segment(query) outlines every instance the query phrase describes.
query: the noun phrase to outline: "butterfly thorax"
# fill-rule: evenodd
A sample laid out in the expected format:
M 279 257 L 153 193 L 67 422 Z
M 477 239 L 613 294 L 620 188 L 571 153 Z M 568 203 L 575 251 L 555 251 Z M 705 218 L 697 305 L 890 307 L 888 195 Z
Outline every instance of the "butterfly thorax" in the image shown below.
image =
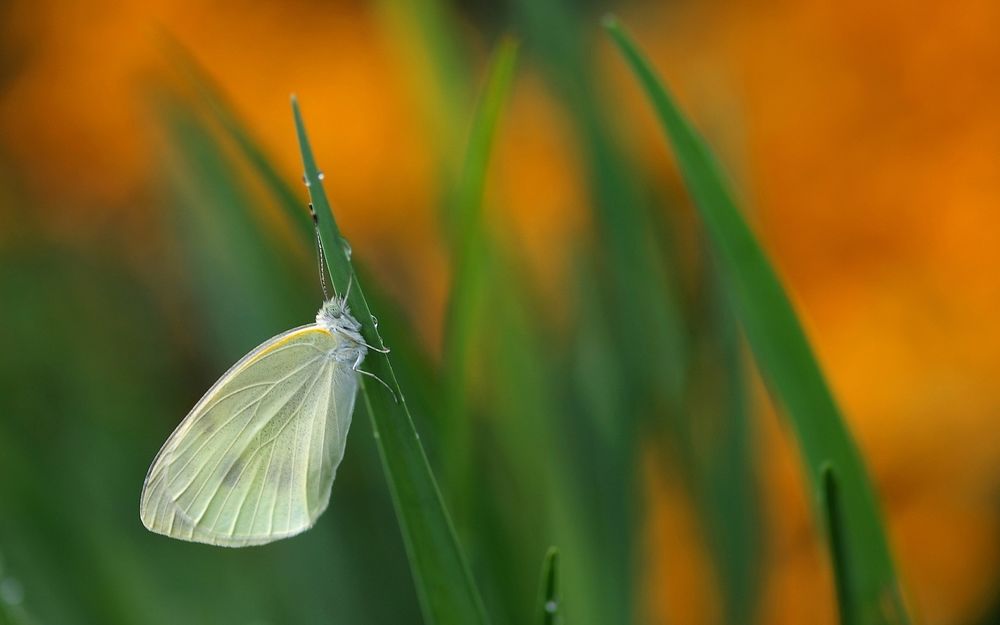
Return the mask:
M 332 333 L 338 334 L 351 341 L 363 351 L 366 351 L 364 347 L 364 340 L 360 334 L 361 324 L 351 315 L 350 310 L 345 301 L 337 297 L 335 297 L 324 303 L 323 307 L 317 312 L 316 321 L 318 326 Z

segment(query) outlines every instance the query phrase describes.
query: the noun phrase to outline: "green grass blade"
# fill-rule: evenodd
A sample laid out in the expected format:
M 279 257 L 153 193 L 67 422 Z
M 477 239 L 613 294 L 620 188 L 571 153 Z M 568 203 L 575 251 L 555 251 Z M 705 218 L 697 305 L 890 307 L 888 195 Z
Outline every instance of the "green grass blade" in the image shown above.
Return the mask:
M 467 411 L 468 389 L 468 363 L 471 345 L 477 324 L 477 311 L 481 293 L 484 257 L 487 240 L 483 225 L 483 201 L 488 165 L 500 116 L 513 84 L 518 46 L 514 39 L 506 37 L 497 46 L 473 119 L 463 170 L 459 181 L 450 219 L 453 274 L 449 300 L 445 339 L 445 418 L 447 439 L 442 447 L 449 456 L 446 466 L 448 478 L 446 483 L 460 499 L 465 491 L 460 482 L 470 476 L 469 465 L 471 446 L 469 438 L 470 416 Z
M 604 25 L 647 94 L 674 149 L 681 173 L 693 198 L 729 290 L 732 301 L 751 348 L 770 389 L 790 419 L 800 445 L 817 505 L 823 508 L 824 467 L 831 467 L 839 478 L 840 528 L 844 569 L 850 572 L 844 594 L 850 600 L 843 606 L 845 623 L 908 623 L 876 498 L 859 454 L 827 386 L 801 326 L 775 272 L 732 199 L 716 161 L 691 125 L 687 122 L 641 52 L 614 18 L 607 18 Z M 828 516 L 820 509 L 818 516 L 823 520 Z
M 707 286 L 698 303 L 698 322 L 692 325 L 692 345 L 697 356 L 691 367 L 691 384 L 685 406 L 685 418 L 676 420 L 683 445 L 672 446 L 665 454 L 680 460 L 694 491 L 722 596 L 723 623 L 748 623 L 754 621 L 762 583 L 761 511 L 758 490 L 755 437 L 747 389 L 747 371 L 739 325 L 727 301 L 724 287 L 714 263 L 705 258 L 702 262 L 701 282 Z
M 463 236 L 468 230 L 481 230 L 482 214 L 481 210 L 487 170 L 501 111 L 508 98 L 513 83 L 519 43 L 513 38 L 506 35 L 496 47 L 477 106 L 469 136 L 462 175 L 459 184 L 453 215 L 453 245 L 457 254 L 459 248 L 468 249 L 467 237 Z
M 482 603 L 418 436 L 406 403 L 387 355 L 371 352 L 365 367 L 393 387 L 398 403 L 389 391 L 376 382 L 362 378 L 363 397 L 373 428 L 426 622 L 439 625 L 465 625 L 488 622 Z M 293 97 L 292 105 L 305 173 L 305 180 L 319 220 L 320 235 L 324 246 L 329 271 L 335 285 L 343 292 L 350 279 L 354 280 L 348 304 L 363 327 L 362 332 L 366 342 L 384 348 L 376 323 L 353 270 L 350 259 L 322 185 L 297 102 Z
M 560 611 L 559 576 L 559 550 L 555 547 L 550 547 L 543 563 L 540 591 L 539 611 L 542 625 L 556 625 L 562 622 Z
M 850 572 L 845 551 L 846 546 L 843 531 L 843 521 L 840 504 L 839 493 L 839 487 L 834 470 L 829 464 L 822 468 L 823 490 L 821 494 L 823 506 L 826 514 L 826 525 L 830 547 L 831 558 L 834 570 L 836 593 L 842 625 L 851 625 L 854 621 L 855 608 L 850 591 Z

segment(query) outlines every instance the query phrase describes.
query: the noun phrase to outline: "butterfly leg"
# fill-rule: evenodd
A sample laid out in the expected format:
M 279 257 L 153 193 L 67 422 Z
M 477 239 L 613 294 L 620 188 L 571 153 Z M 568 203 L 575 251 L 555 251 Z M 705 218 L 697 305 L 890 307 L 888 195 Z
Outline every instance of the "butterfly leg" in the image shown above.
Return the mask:
M 389 391 L 393 398 L 394 402 L 398 403 L 398 399 L 396 394 L 392 388 L 383 380 L 373 373 L 360 369 L 360 365 L 363 359 L 363 354 L 359 352 L 358 356 L 352 367 L 352 370 L 360 374 L 368 376 L 376 380 L 384 386 Z

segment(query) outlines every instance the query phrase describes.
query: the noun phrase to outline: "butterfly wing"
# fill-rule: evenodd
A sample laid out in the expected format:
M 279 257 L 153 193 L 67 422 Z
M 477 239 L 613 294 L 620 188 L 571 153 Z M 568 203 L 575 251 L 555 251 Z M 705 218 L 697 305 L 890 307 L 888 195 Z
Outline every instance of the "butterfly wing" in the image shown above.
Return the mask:
M 357 375 L 350 362 L 329 356 L 344 346 L 342 336 L 312 325 L 297 328 L 271 339 L 240 360 L 207 392 L 167 440 L 149 468 L 141 496 L 140 516 L 147 529 L 178 539 L 235 547 L 262 544 L 294 535 L 311 527 L 327 506 L 336 469 L 342 459 L 357 390 Z

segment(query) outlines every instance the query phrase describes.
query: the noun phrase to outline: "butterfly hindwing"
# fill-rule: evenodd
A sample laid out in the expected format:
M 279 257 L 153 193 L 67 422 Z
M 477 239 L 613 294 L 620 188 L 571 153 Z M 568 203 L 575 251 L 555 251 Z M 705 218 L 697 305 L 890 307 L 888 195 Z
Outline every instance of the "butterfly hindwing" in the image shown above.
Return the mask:
M 141 518 L 149 529 L 176 538 L 227 546 L 262 544 L 299 533 L 311 527 L 327 506 L 336 469 L 342 459 L 357 390 L 357 375 L 348 361 L 329 356 L 342 346 L 343 337 L 316 326 L 303 326 L 273 338 L 242 359 L 212 387 L 167 440 L 148 472 L 141 500 Z

